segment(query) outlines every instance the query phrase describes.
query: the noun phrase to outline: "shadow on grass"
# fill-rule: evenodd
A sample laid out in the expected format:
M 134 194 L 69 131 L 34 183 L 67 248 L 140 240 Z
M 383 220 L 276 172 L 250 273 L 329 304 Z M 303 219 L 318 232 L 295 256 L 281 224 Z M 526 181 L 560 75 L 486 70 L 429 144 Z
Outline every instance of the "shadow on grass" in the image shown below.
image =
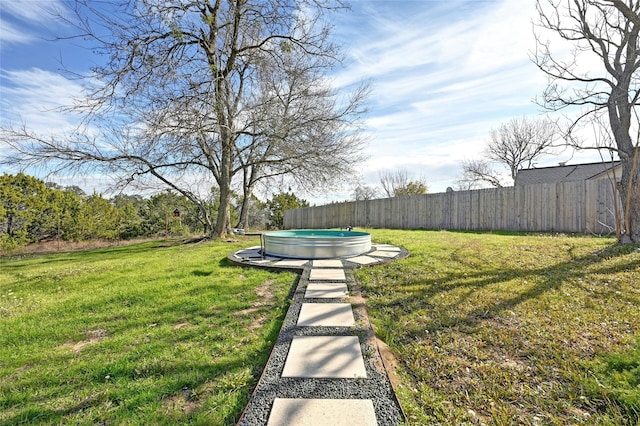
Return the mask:
M 615 245 L 600 250 L 578 251 L 564 244 L 551 251 L 542 243 L 536 250 L 508 253 L 495 259 L 481 246 L 476 257 L 473 242 L 457 242 L 449 251 L 441 249 L 446 243 L 437 246 L 432 255 L 426 251 L 414 250 L 408 260 L 385 266 L 366 274 L 362 288 L 376 297 L 369 297 L 368 304 L 380 323 L 382 336 L 400 355 L 409 375 L 416 380 L 415 386 L 436 387 L 450 394 L 458 390 L 487 392 L 487 398 L 507 392 L 510 398 L 521 398 L 532 383 L 558 383 L 558 397 L 579 395 L 576 406 L 591 413 L 604 391 L 585 393 L 583 380 L 598 355 L 624 343 L 624 339 L 640 329 L 639 317 L 632 312 L 640 304 L 640 293 L 624 289 L 633 286 L 631 273 L 640 270 L 640 259 L 637 255 L 629 256 L 638 247 Z M 608 413 L 625 412 L 636 417 L 635 406 L 609 393 L 610 405 L 596 410 Z M 502 377 L 521 382 L 523 391 L 507 391 L 494 383 Z M 447 372 L 487 360 L 487 364 L 449 377 Z M 528 374 L 544 365 L 553 371 L 548 377 L 542 372 L 534 378 Z M 504 403 L 503 410 L 528 410 L 533 408 L 513 408 Z M 617 274 L 625 275 L 620 281 L 607 279 Z M 455 384 L 438 386 L 439 380 Z M 430 354 L 435 357 L 431 362 L 423 360 Z M 504 359 L 516 359 L 512 364 L 506 364 Z M 465 404 L 462 397 L 452 403 Z M 545 410 L 554 411 L 553 402 Z M 568 368 L 565 363 L 575 363 L 575 367 Z M 482 381 L 491 376 L 492 384 Z M 552 412 L 561 418 L 565 413 Z
M 93 382 L 100 381 L 105 382 L 104 375 L 109 374 L 118 381 L 116 385 L 97 386 L 99 396 L 90 397 L 59 409 L 53 409 L 42 406 L 38 407 L 31 403 L 29 407 L 6 419 L 7 424 L 44 423 L 55 423 L 64 421 L 67 416 L 91 416 L 90 410 L 110 407 L 108 414 L 98 415 L 92 421 L 102 421 L 106 424 L 135 419 L 140 409 L 157 401 L 166 401 L 178 395 L 183 395 L 186 389 L 195 390 L 206 386 L 209 379 L 240 369 L 245 366 L 252 365 L 254 370 L 259 370 L 256 364 L 256 354 L 249 354 L 244 357 L 229 361 L 214 362 L 210 364 L 191 364 L 151 370 L 141 374 L 132 365 L 122 366 L 118 369 L 105 365 L 103 369 L 98 369 L 93 372 Z M 203 405 L 206 401 L 206 392 L 226 392 L 239 391 L 223 385 L 219 388 L 207 390 L 193 400 L 195 407 L 188 416 L 195 416 L 208 410 Z M 161 381 L 145 384 L 144 390 L 135 395 L 131 393 L 131 389 L 139 386 L 135 382 L 149 377 L 162 377 Z M 238 418 L 244 406 L 230 409 L 229 421 Z M 74 389 L 68 389 L 69 393 L 82 393 L 84 386 L 76 385 Z M 167 417 L 167 424 L 171 423 L 171 418 Z
M 469 289 L 465 296 L 457 299 L 459 305 L 467 300 L 478 289 L 516 279 L 525 282 L 543 277 L 542 281 L 515 295 L 495 303 L 480 305 L 468 313 L 451 316 L 446 324 L 460 323 L 470 326 L 476 325 L 479 321 L 495 317 L 529 300 L 538 298 L 544 294 L 559 289 L 569 280 L 575 281 L 589 274 L 612 274 L 640 268 L 640 259 L 612 266 L 597 267 L 603 260 L 626 255 L 633 251 L 635 247 L 615 245 L 597 252 L 579 257 L 547 267 L 531 268 L 533 269 L 499 267 L 494 269 L 480 270 L 474 273 L 463 272 L 459 273 L 451 273 L 428 279 L 411 278 L 405 282 L 398 282 L 401 286 L 417 288 L 404 290 L 409 293 L 405 297 L 393 298 L 389 303 L 379 299 L 375 302 L 376 307 L 385 308 L 402 307 L 406 311 L 411 311 L 447 292 L 458 289 Z M 628 302 L 639 303 L 635 298 L 629 297 Z M 444 327 L 436 327 L 426 332 L 432 332 Z
M 220 258 L 218 265 L 223 268 L 237 268 L 240 266 L 236 264 L 235 264 L 228 259 L 227 257 Z

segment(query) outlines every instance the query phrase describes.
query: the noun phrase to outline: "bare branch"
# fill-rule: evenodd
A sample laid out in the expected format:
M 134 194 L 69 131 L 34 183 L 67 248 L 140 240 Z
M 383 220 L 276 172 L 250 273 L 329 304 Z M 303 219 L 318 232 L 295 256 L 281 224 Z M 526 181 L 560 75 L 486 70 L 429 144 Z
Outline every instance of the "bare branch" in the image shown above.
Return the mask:
M 500 188 L 503 187 L 499 174 L 493 169 L 487 161 L 478 160 L 463 161 L 463 170 L 462 175 L 458 178 L 457 183 L 458 188 L 465 190 L 469 190 L 481 188 L 487 184 L 492 187 Z

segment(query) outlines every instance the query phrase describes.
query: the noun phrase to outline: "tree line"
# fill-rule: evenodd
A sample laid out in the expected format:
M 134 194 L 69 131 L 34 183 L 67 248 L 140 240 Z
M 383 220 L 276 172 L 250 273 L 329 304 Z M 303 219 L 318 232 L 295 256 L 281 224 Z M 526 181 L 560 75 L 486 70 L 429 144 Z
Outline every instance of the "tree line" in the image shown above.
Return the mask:
M 77 186 L 63 187 L 53 183 L 47 183 L 34 177 L 20 173 L 15 175 L 6 174 L 0 175 L 0 250 L 11 250 L 33 243 L 49 241 L 124 240 L 144 237 L 183 236 L 205 233 L 207 226 L 201 214 L 201 206 L 194 205 L 186 196 L 167 189 L 149 197 L 134 195 L 120 194 L 108 199 L 97 193 L 87 194 Z M 292 193 L 282 192 L 265 202 L 253 197 L 247 208 L 247 223 L 258 229 L 282 227 L 283 209 L 305 207 L 309 204 Z M 238 221 L 242 204 L 240 196 L 234 194 L 230 218 Z M 219 207 L 219 199 L 215 198 L 205 208 L 214 213 Z

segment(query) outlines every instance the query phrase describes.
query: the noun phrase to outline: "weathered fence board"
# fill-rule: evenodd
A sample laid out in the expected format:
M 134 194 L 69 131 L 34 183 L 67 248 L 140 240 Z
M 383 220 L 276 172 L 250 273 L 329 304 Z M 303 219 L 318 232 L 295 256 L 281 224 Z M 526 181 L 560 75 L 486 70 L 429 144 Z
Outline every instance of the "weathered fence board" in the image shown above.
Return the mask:
M 601 180 L 532 185 L 514 187 L 441 193 L 361 201 L 346 202 L 286 211 L 284 218 L 284 228 L 331 228 L 351 226 L 357 227 L 422 229 L 493 230 L 533 231 L 549 231 L 606 234 L 615 231 L 614 191 L 611 181 Z

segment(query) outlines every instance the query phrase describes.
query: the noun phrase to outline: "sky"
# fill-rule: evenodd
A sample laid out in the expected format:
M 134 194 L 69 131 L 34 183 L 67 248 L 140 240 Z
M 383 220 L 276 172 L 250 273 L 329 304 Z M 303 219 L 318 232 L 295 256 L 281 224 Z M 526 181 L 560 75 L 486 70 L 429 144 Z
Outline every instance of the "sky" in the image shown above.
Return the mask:
M 482 158 L 491 130 L 515 117 L 539 117 L 544 111 L 532 101 L 541 94 L 546 84 L 545 76 L 532 62 L 530 56 L 535 47 L 532 24 L 536 17 L 534 0 L 351 0 L 351 11 L 343 11 L 334 17 L 334 35 L 345 48 L 346 62 L 331 78 L 338 89 L 347 90 L 362 80 L 370 82 L 372 90 L 365 127 L 368 144 L 365 150 L 367 160 L 360 166 L 361 182 L 370 186 L 378 186 L 380 171 L 404 169 L 411 178 L 425 180 L 431 192 L 442 192 L 454 185 L 462 170 L 462 161 Z M 103 60 L 82 47 L 82 41 L 54 41 L 55 37 L 71 34 L 71 29 L 51 18 L 50 12 L 64 9 L 60 0 L 0 0 L 0 123 L 24 123 L 31 128 L 45 133 L 72 128 L 77 118 L 56 112 L 54 107 L 70 104 L 81 89 L 79 83 L 62 70 L 66 68 L 81 73 L 86 72 L 91 64 Z M 338 192 L 301 194 L 315 204 L 349 199 L 353 192 L 353 181 Z M 567 152 L 542 160 L 538 166 L 554 165 L 562 161 L 573 163 L 599 161 L 592 154 Z M 74 179 L 86 192 L 100 191 L 109 183 L 106 177 L 87 176 L 82 180 Z M 71 182 L 56 182 L 65 186 Z

